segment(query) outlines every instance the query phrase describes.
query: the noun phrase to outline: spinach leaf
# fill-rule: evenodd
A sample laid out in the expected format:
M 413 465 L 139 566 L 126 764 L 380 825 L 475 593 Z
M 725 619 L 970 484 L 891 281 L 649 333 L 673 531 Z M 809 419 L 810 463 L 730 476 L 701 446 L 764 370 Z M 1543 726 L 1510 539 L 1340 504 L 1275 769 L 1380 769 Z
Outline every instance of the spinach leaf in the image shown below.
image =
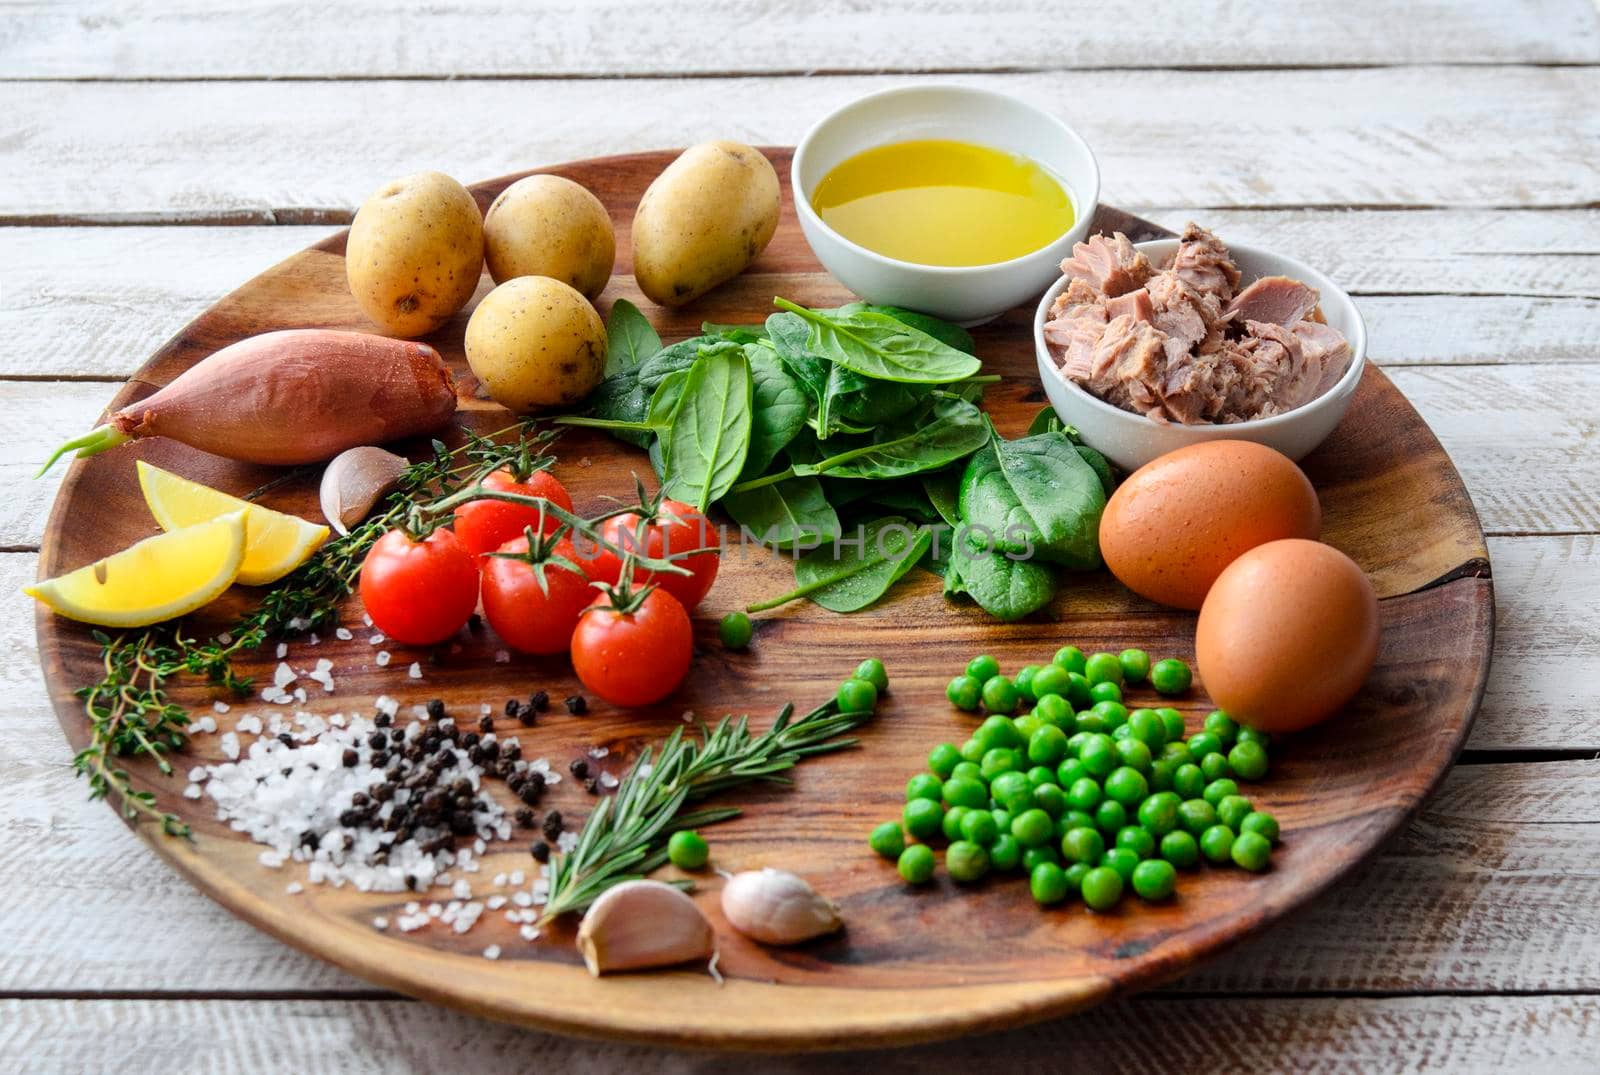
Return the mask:
M 677 342 L 660 349 L 643 362 L 637 372 L 640 382 L 649 390 L 653 391 L 662 379 L 669 373 L 690 368 L 700 356 L 702 347 L 720 345 L 721 341 L 709 337 L 701 336 Z
M 991 432 L 990 444 L 974 454 L 963 476 L 960 489 L 961 517 L 968 526 L 985 530 L 1000 551 L 1036 556 L 1078 569 L 1099 567 L 1098 526 L 1107 499 L 1100 479 L 1063 432 L 1045 433 L 1015 441 L 1004 441 Z
M 845 315 L 862 311 L 881 313 L 923 332 L 948 346 L 968 354 L 976 355 L 975 344 L 969 332 L 960 326 L 930 315 L 894 306 L 856 302 L 828 311 L 835 315 Z
M 999 552 L 986 552 L 956 545 L 946 567 L 944 592 L 947 596 L 962 594 L 969 596 L 988 613 L 1005 622 L 1017 620 L 1047 605 L 1055 594 L 1057 587 L 1055 577 L 1047 567 L 1035 561 L 1014 560 Z
M 840 424 L 869 429 L 878 424 L 901 417 L 925 402 L 935 386 L 873 380 L 835 364 L 830 371 L 827 389 L 828 414 L 836 415 Z
M 731 517 L 763 544 L 774 546 L 792 546 L 796 555 L 824 539 L 841 533 L 839 519 L 817 478 L 796 477 L 746 493 L 728 493 L 720 503 Z
M 762 326 L 746 326 L 708 322 L 704 322 L 701 327 L 703 335 L 742 344 L 753 343 L 767 338 L 767 330 Z
M 932 473 L 926 473 L 921 476 L 921 483 L 929 501 L 946 524 L 952 528 L 960 525 L 959 491 L 963 468 L 950 468 Z
M 603 380 L 588 399 L 592 418 L 600 428 L 608 428 L 619 440 L 644 448 L 654 434 L 644 427 L 652 395 L 638 381 L 632 372 L 613 375 Z M 556 420 L 561 424 L 589 424 L 566 416 Z M 640 428 L 619 428 L 623 426 Z
M 931 523 L 941 522 L 941 517 L 919 482 L 911 480 L 868 482 L 870 490 L 867 501 L 876 508 L 905 516 L 918 522 Z
M 608 377 L 621 373 L 636 371 L 644 361 L 662 348 L 661 339 L 648 320 L 634 304 L 625 299 L 617 299 L 613 304 L 606 323 L 607 347 L 604 374 Z
M 811 463 L 796 463 L 788 469 L 792 474 L 825 474 L 835 478 L 899 478 L 946 466 L 975 452 L 989 440 L 989 429 L 980 410 L 964 400 L 939 398 L 926 416 L 919 414 L 882 428 L 867 442 Z M 771 476 L 745 484 L 773 481 Z M 824 448 L 832 447 L 833 441 L 824 441 Z
M 827 390 L 831 365 L 811 353 L 808 346 L 809 328 L 805 321 L 792 313 L 777 313 L 769 316 L 766 322 L 766 331 L 779 358 L 808 395 L 817 413 L 816 429 L 823 435 L 828 435 Z
M 931 532 L 925 527 L 916 527 L 901 517 L 891 516 L 872 522 L 844 538 L 828 542 L 795 562 L 796 588 L 784 595 L 748 607 L 751 612 L 767 610 L 802 597 L 809 597 L 817 604 L 834 612 L 853 612 L 873 604 L 923 557 L 931 542 Z
M 1067 427 L 1052 406 L 1046 406 L 1040 410 L 1028 427 L 1026 435 L 1030 436 L 1052 432 L 1065 432 Z
M 1116 490 L 1116 481 L 1111 467 L 1108 460 L 1099 452 L 1085 444 L 1079 443 L 1074 445 L 1078 453 L 1089 465 L 1093 469 L 1100 481 L 1104 492 L 1108 498 Z
M 749 363 L 753 386 L 753 410 L 749 450 L 742 475 L 757 476 L 764 472 L 781 451 L 805 428 L 809 405 L 803 388 L 778 358 L 774 349 L 768 344 L 746 344 L 743 350 Z
M 750 369 L 742 347 L 710 348 L 688 371 L 670 428 L 663 437 L 667 478 L 665 484 L 669 496 L 690 503 L 702 512 L 724 495 L 737 479 L 748 453 L 752 421 L 752 387 Z
M 808 349 L 812 354 L 878 380 L 938 384 L 969 378 L 980 371 L 979 360 L 887 315 L 869 310 L 834 316 L 806 309 L 778 297 L 775 304 L 809 322 Z

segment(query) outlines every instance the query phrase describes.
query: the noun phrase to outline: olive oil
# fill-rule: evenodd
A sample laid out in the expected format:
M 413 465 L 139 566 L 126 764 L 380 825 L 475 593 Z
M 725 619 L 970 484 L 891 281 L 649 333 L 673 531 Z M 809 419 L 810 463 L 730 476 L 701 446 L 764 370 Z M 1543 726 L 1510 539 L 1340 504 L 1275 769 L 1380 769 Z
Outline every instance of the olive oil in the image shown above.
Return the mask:
M 816 188 L 811 204 L 824 222 L 846 238 L 877 253 L 902 261 L 941 266 L 974 266 L 1009 260 L 1043 248 L 1071 229 L 1075 219 L 1073 203 L 1063 184 L 1036 162 L 1020 156 L 981 145 L 945 140 L 916 140 L 870 148 L 843 161 L 826 174 Z

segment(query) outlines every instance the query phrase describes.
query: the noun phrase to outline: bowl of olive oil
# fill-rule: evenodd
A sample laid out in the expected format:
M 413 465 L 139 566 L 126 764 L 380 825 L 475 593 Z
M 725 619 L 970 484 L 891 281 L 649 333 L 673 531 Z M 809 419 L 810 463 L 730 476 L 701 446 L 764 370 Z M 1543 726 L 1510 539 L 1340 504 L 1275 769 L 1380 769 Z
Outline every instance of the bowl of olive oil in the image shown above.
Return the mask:
M 1059 276 L 1059 263 L 1086 234 L 1097 205 L 1099 178 L 1094 156 L 1082 138 L 1060 119 L 1013 97 L 968 87 L 932 85 L 886 91 L 857 100 L 824 118 L 802 139 L 793 158 L 792 183 L 802 231 L 825 268 L 866 301 L 909 307 L 968 324 L 980 322 L 1035 299 Z

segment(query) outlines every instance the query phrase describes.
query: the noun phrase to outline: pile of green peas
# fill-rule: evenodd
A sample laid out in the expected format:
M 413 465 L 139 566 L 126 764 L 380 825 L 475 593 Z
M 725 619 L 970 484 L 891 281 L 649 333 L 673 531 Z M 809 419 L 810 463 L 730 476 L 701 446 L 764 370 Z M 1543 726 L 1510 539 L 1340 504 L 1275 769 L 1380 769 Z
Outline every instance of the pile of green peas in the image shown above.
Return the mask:
M 1014 677 L 1003 676 L 994 657 L 979 655 L 948 685 L 948 699 L 965 712 L 983 708 L 988 715 L 964 744 L 941 743 L 930 752 L 927 771 L 909 779 L 902 819 L 877 825 L 868 839 L 872 850 L 895 863 L 908 884 L 927 883 L 937 867 L 932 842 L 946 840 L 945 867 L 955 882 L 975 882 L 990 872 L 1026 874 L 1033 897 L 1042 906 L 1059 904 L 1075 893 L 1094 911 L 1116 907 L 1128 887 L 1146 901 L 1166 900 L 1176 890 L 1177 872 L 1207 862 L 1262 872 L 1280 835 L 1277 821 L 1241 794 L 1237 780 L 1258 781 L 1268 773 L 1267 735 L 1239 725 L 1220 709 L 1208 714 L 1200 731 L 1187 735 L 1183 714 L 1170 707 L 1127 709 L 1123 689 L 1146 682 L 1161 695 L 1181 694 L 1191 686 L 1190 668 L 1180 659 L 1152 662 L 1144 650 L 1089 654 L 1067 645 L 1047 665 L 1023 667 Z

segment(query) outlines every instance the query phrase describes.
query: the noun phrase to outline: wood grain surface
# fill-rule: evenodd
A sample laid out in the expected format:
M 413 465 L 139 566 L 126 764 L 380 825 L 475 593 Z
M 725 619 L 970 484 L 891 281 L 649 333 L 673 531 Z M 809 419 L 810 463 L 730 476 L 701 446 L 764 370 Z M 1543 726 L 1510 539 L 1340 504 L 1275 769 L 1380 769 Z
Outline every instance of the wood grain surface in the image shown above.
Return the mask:
M 1463 740 L 1485 680 L 1493 619 L 1487 553 L 1470 501 L 1438 443 L 1382 372 L 1371 370 L 1348 420 L 1306 465 L 1324 499 L 1327 538 L 1360 560 L 1385 596 L 1380 666 L 1343 721 L 1278 750 L 1274 776 L 1256 796 L 1285 822 L 1286 844 L 1268 875 L 1253 880 L 1218 870 L 1186 879 L 1178 902 L 1105 915 L 1038 913 L 1017 884 L 990 883 L 960 897 L 947 884 L 911 893 L 861 847 L 862 832 L 896 809 L 898 780 L 883 774 L 914 771 L 930 742 L 963 736 L 966 722 L 939 701 L 950 667 L 981 647 L 1011 666 L 1042 658 L 1067 640 L 1098 649 L 1138 645 L 1188 658 L 1193 618 L 1137 602 L 1099 575 L 1068 587 L 1049 620 L 1002 627 L 944 602 L 931 579 L 918 579 L 877 608 L 844 619 L 803 604 L 762 620 L 751 659 L 732 658 L 714 645 L 714 615 L 697 624 L 703 651 L 696 682 L 655 710 L 552 720 L 526 736 L 531 751 L 559 763 L 595 741 L 611 747 L 615 772 L 641 743 L 660 736 L 684 710 L 770 712 L 786 697 L 809 705 L 866 650 L 884 652 L 895 689 L 856 751 L 807 765 L 792 792 L 751 793 L 748 815 L 715 831 L 717 861 L 728 869 L 780 864 L 807 874 L 846 909 L 847 933 L 791 952 L 772 952 L 723 933 L 724 988 L 688 971 L 593 982 L 577 965 L 566 927 L 529 946 L 493 915 L 465 937 L 430 929 L 403 936 L 376 933 L 368 923 L 405 899 L 317 888 L 291 898 L 282 889 L 294 872 L 261 869 L 254 848 L 177 793 L 182 785 L 155 781 L 164 803 L 196 824 L 195 844 L 153 837 L 157 851 L 210 895 L 266 931 L 386 987 L 526 1025 L 714 1047 L 827 1047 L 912 1040 L 1029 1021 L 1170 978 L 1325 889 L 1393 832 L 1437 782 Z M 343 284 L 341 235 L 284 262 L 218 303 L 165 346 L 116 397 L 118 404 L 147 394 L 220 345 L 273 327 L 362 325 Z M 40 553 L 41 573 L 78 565 L 148 530 L 130 477 L 136 456 L 239 492 L 259 484 L 265 473 L 155 441 L 77 464 L 64 483 Z M 329 656 L 340 690 L 318 710 L 363 709 L 383 691 L 410 702 L 438 696 L 462 712 L 543 686 L 558 694 L 573 685 L 559 662 L 494 663 L 494 640 L 470 637 L 413 683 L 375 667 L 371 645 L 329 639 L 291 649 L 290 663 Z M 846 297 L 812 261 L 787 210 L 777 239 L 749 273 L 685 312 L 650 311 L 666 338 L 690 334 L 701 319 L 747 320 L 762 316 L 773 293 L 816 304 Z M 985 401 L 1004 432 L 1018 433 L 1040 404 L 1022 311 L 978 333 L 985 364 L 1007 378 Z M 593 507 L 643 460 L 606 437 L 580 432 L 563 438 L 558 471 L 580 505 Z M 96 656 L 82 629 L 40 617 L 40 652 L 67 737 L 81 744 L 84 725 L 70 692 L 91 673 Z M 598 193 L 617 221 L 621 251 L 637 194 L 670 157 L 646 153 L 560 168 Z M 782 586 L 787 572 L 769 552 L 732 549 L 707 613 L 737 606 Z M 270 504 L 311 514 L 313 490 L 308 482 L 274 489 Z M 459 371 L 462 316 L 431 339 Z M 523 850 L 497 848 L 476 879 L 529 863 Z M 464 419 L 483 428 L 504 422 L 490 405 L 470 402 Z M 635 295 L 625 256 L 605 298 Z M 583 794 L 565 783 L 554 803 L 581 814 Z M 1194 723 L 1209 706 L 1199 691 L 1182 705 Z M 215 757 L 215 742 L 202 736 L 191 748 L 197 758 Z M 392 646 L 396 669 L 423 655 Z M 485 206 L 506 180 L 474 188 Z M 478 957 L 493 942 L 508 952 L 498 963 Z M 716 919 L 713 878 L 699 886 Z M 264 653 L 254 667 L 269 672 L 276 659 Z

